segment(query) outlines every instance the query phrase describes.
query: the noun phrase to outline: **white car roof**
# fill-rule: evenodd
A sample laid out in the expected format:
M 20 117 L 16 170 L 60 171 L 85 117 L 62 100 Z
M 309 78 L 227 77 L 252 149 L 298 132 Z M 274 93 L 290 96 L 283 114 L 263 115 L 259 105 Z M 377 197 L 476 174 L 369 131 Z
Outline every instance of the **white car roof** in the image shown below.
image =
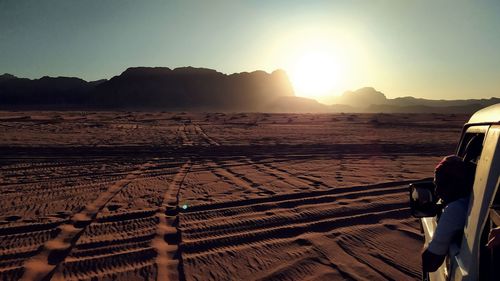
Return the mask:
M 479 123 L 499 123 L 500 121 L 500 103 L 496 103 L 498 104 L 492 105 L 490 106 L 482 109 L 473 114 L 468 123 L 468 124 Z

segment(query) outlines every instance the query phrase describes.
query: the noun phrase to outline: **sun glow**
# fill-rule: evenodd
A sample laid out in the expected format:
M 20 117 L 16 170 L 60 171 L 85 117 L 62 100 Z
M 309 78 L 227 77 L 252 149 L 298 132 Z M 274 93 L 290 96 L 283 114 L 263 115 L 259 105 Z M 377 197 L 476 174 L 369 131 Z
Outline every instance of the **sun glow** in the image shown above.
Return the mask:
M 267 57 L 262 58 L 266 64 L 275 65 L 269 69 L 283 68 L 286 72 L 294 90 L 295 95 L 315 99 L 320 102 L 328 104 L 334 102 L 336 98 L 346 91 L 366 84 L 365 70 L 371 67 L 371 60 L 367 55 L 365 46 L 358 36 L 354 25 L 348 24 L 332 26 L 315 22 L 315 25 L 307 25 L 290 28 L 291 31 L 277 38 Z
M 322 98 L 331 94 L 332 91 L 337 88 L 342 74 L 340 62 L 334 58 L 333 54 L 323 51 L 309 51 L 300 56 L 290 70 L 290 79 L 293 85 L 295 92 L 298 96 L 302 96 L 312 98 Z

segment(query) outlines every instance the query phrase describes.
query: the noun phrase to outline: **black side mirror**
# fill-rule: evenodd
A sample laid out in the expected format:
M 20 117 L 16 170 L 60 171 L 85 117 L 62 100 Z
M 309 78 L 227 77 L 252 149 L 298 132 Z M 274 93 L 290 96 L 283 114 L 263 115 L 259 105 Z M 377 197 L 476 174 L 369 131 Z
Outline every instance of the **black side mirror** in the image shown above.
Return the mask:
M 412 216 L 419 218 L 426 217 L 433 217 L 437 215 L 441 208 L 437 204 L 438 198 L 434 195 L 435 184 L 431 181 L 422 181 L 409 184 L 409 190 L 410 204 L 411 212 Z

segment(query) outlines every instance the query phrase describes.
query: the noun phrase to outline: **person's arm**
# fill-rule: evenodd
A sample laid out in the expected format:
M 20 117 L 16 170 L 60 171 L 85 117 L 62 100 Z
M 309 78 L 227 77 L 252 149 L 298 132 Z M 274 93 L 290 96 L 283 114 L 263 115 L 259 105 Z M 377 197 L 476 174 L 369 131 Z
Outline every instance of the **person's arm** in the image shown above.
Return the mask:
M 437 270 L 443 262 L 446 256 L 447 255 L 438 255 L 431 252 L 427 249 L 424 249 L 422 253 L 422 261 L 423 271 L 426 272 L 433 272 Z
M 447 205 L 444 209 L 432 238 L 427 248 L 422 253 L 422 261 L 424 272 L 435 272 L 443 262 L 448 252 L 448 250 L 453 238 L 459 233 L 463 232 L 467 213 L 468 198 L 462 198 L 464 199 L 457 200 Z

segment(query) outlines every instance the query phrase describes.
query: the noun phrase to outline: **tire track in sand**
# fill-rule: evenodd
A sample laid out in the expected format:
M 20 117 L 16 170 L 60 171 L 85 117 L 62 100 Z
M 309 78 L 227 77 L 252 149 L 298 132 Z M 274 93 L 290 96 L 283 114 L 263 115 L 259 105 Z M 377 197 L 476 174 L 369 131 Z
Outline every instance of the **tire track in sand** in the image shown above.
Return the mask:
M 273 175 L 280 179 L 282 179 L 288 181 L 292 181 L 289 183 L 294 184 L 293 180 L 300 182 L 307 182 L 308 185 L 312 187 L 317 187 L 322 186 L 327 188 L 331 188 L 323 182 L 318 180 L 312 179 L 309 177 L 302 174 L 295 174 L 291 172 L 284 169 L 280 168 L 273 163 L 268 162 L 261 164 L 266 168 L 259 168 L 263 171 L 265 171 L 271 175 Z
M 156 236 L 159 222 L 158 211 L 162 204 L 163 196 L 174 177 L 180 170 L 185 161 L 173 166 L 164 164 L 163 160 L 155 158 L 156 165 L 143 173 L 140 177 L 129 184 L 127 188 L 121 190 L 98 216 L 96 221 L 92 222 L 86 229 L 64 261 L 54 273 L 52 280 L 132 280 L 138 279 L 155 280 L 157 275 L 157 268 L 156 261 L 157 253 L 151 242 Z M 125 211 L 121 205 L 111 204 L 121 202 L 127 202 L 132 204 Z M 142 200 L 134 201 L 145 196 L 151 197 L 151 201 L 145 204 Z M 165 172 L 172 175 L 168 177 L 162 176 Z
M 116 182 L 112 185 L 94 201 L 86 206 L 82 211 L 74 215 L 69 222 L 58 227 L 59 232 L 56 237 L 44 244 L 40 253 L 26 261 L 24 265 L 25 270 L 21 280 L 29 281 L 38 280 L 47 280 L 51 278 L 59 264 L 64 261 L 80 237 L 84 232 L 87 226 L 96 219 L 97 215 L 105 206 L 109 201 L 132 181 L 142 174 L 143 171 L 153 165 L 149 162 L 142 165 L 136 170 L 130 173 L 124 178 Z
M 204 142 L 210 146 L 219 146 L 220 144 L 209 136 L 205 132 L 200 125 L 189 122 L 185 122 L 177 128 L 176 132 L 176 136 L 178 143 L 182 146 L 187 146 L 202 145 L 202 142 Z
M 247 190 L 243 193 L 250 194 L 256 194 L 260 196 L 267 196 L 274 195 L 275 192 L 252 180 L 251 176 L 245 174 L 241 172 L 237 171 L 233 168 L 228 168 L 231 166 L 223 164 L 219 161 L 214 161 L 219 168 L 219 169 L 215 170 L 217 173 L 229 179 L 237 186 Z M 242 163 L 248 165 L 247 163 L 240 161 L 237 162 Z
M 320 186 L 327 188 L 331 188 L 321 181 L 312 179 L 308 177 L 301 175 L 296 175 L 285 170 L 265 162 L 264 163 L 254 162 L 250 157 L 245 157 L 245 161 L 255 169 L 260 172 L 268 175 L 286 184 L 299 190 L 309 190 L 312 188 L 317 188 Z
M 176 131 L 177 138 L 181 145 L 184 146 L 193 146 L 194 142 L 189 138 L 187 133 L 186 126 L 187 125 L 183 124 L 179 126 Z
M 221 145 L 219 143 L 214 140 L 209 136 L 206 133 L 198 124 L 194 124 L 195 132 L 203 138 L 209 145 L 217 146 Z
M 177 227 L 178 221 L 177 215 L 179 211 L 179 190 L 191 166 L 191 162 L 189 161 L 183 165 L 170 184 L 165 192 L 161 207 L 157 213 L 159 220 L 156 236 L 150 243 L 157 253 L 155 262 L 157 266 L 157 280 L 162 281 L 179 280 L 183 280 L 183 271 L 181 255 L 179 249 L 180 232 Z

